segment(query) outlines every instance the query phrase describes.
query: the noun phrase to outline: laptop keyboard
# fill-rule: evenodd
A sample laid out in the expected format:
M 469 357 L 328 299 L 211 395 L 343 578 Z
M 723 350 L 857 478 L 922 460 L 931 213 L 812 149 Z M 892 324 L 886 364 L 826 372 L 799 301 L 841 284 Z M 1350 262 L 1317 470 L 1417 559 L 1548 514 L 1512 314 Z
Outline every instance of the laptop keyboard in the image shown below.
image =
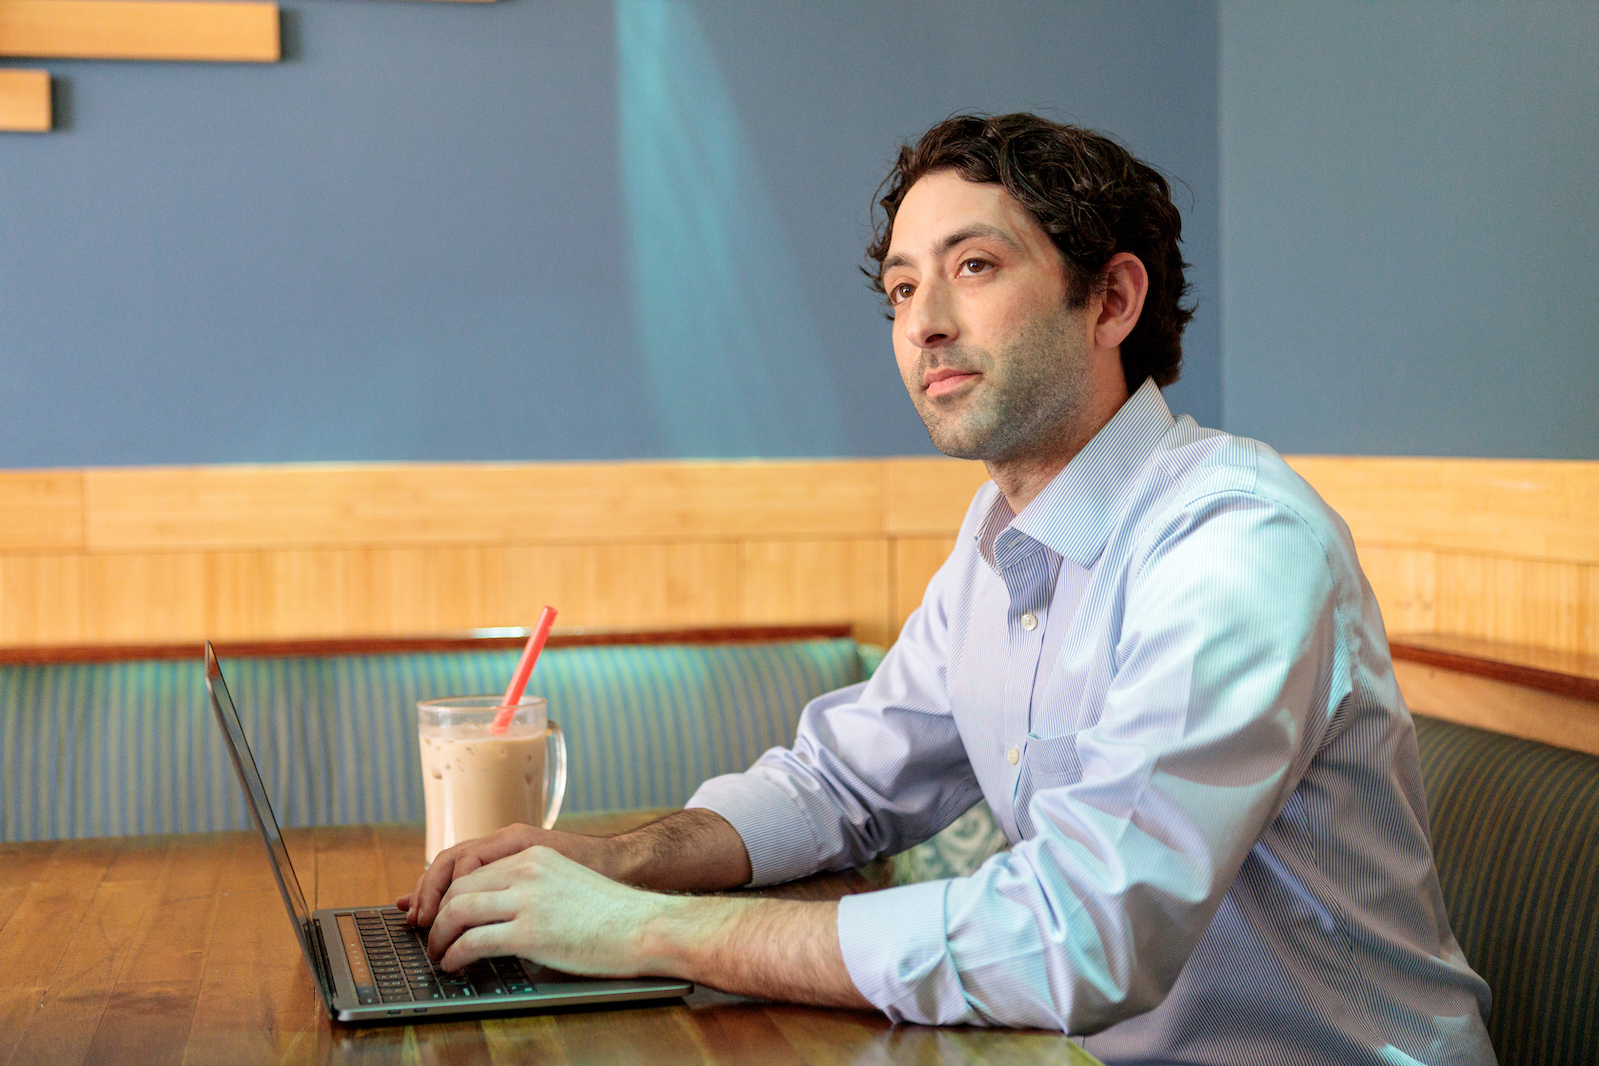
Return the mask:
M 408 924 L 402 911 L 385 909 L 354 912 L 354 918 L 371 973 L 372 984 L 356 983 L 360 1003 L 364 1005 L 472 998 L 534 992 L 534 975 L 543 969 L 514 956 L 478 960 L 456 974 L 438 968 L 428 959 L 425 949 L 427 931 Z

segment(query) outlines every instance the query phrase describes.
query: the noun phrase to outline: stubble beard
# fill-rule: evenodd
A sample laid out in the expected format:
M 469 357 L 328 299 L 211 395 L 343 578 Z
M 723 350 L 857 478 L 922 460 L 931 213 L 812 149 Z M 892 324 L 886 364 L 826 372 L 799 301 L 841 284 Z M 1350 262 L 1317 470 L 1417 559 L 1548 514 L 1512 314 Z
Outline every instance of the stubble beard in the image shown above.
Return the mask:
M 914 373 L 919 383 L 927 370 L 945 366 L 981 372 L 976 395 L 959 397 L 957 403 L 945 407 L 919 387 L 909 390 L 934 446 L 945 455 L 1002 465 L 1046 454 L 1073 439 L 1082 420 L 1088 394 L 1089 352 L 1068 327 L 1074 322 L 1072 310 L 1064 308 L 1057 312 L 1040 316 L 996 354 L 979 348 L 957 345 L 933 353 L 923 350 Z

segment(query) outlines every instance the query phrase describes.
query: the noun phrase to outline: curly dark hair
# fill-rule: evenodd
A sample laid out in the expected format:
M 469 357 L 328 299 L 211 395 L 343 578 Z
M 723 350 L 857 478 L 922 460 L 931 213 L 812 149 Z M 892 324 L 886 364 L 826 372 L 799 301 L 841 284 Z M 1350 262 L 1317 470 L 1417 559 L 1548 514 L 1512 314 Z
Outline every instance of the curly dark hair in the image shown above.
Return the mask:
M 901 146 L 894 168 L 878 189 L 885 218 L 874 220 L 874 238 L 866 252 L 878 270 L 862 268 L 881 293 L 881 265 L 888 252 L 895 215 L 908 189 L 928 173 L 952 169 L 971 182 L 1001 185 L 1049 235 L 1064 257 L 1070 288 L 1070 307 L 1082 307 L 1091 292 L 1105 284 L 1104 268 L 1115 254 L 1125 251 L 1137 256 L 1148 272 L 1149 288 L 1140 318 L 1120 349 L 1128 391 L 1134 390 L 1149 376 L 1162 388 L 1178 379 L 1182 357 L 1181 336 L 1194 311 L 1182 303 L 1189 292 L 1180 251 L 1181 217 L 1170 197 L 1170 185 L 1160 173 L 1102 134 L 1023 113 L 996 116 L 960 114 L 947 119 L 927 131 L 914 145 Z

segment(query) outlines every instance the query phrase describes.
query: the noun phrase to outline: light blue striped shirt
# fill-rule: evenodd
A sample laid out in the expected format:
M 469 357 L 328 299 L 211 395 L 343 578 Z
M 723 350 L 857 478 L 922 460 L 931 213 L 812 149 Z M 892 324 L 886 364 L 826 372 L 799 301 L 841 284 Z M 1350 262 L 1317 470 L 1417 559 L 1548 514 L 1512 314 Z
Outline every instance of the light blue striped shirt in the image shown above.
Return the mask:
M 1344 524 L 1269 447 L 1174 419 L 1149 381 L 1019 516 L 990 482 L 976 493 L 954 550 L 872 680 L 816 699 L 804 711 L 793 748 L 769 750 L 748 772 L 708 780 L 689 802 L 722 813 L 744 838 L 758 885 L 861 864 L 924 841 L 984 797 L 1013 845 L 971 875 L 844 898 L 838 932 L 849 973 L 861 992 L 896 1021 L 1051 1027 L 1073 1034 L 1106 1063 L 1490 1063 L 1487 985 L 1469 968 L 1449 927 L 1431 856 L 1413 726 L 1396 686 L 1378 608 Z

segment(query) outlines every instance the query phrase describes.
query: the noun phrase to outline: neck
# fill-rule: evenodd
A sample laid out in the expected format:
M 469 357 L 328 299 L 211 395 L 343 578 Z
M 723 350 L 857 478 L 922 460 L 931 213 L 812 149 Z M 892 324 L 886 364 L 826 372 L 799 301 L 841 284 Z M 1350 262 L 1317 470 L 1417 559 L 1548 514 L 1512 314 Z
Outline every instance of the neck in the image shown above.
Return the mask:
M 1017 456 L 985 461 L 987 471 L 1004 496 L 1013 513 L 1018 514 L 1048 485 L 1112 418 L 1129 397 L 1125 384 L 1120 382 L 1118 362 L 1118 388 L 1097 390 L 1090 394 L 1090 400 L 1061 431 L 1042 446 Z

